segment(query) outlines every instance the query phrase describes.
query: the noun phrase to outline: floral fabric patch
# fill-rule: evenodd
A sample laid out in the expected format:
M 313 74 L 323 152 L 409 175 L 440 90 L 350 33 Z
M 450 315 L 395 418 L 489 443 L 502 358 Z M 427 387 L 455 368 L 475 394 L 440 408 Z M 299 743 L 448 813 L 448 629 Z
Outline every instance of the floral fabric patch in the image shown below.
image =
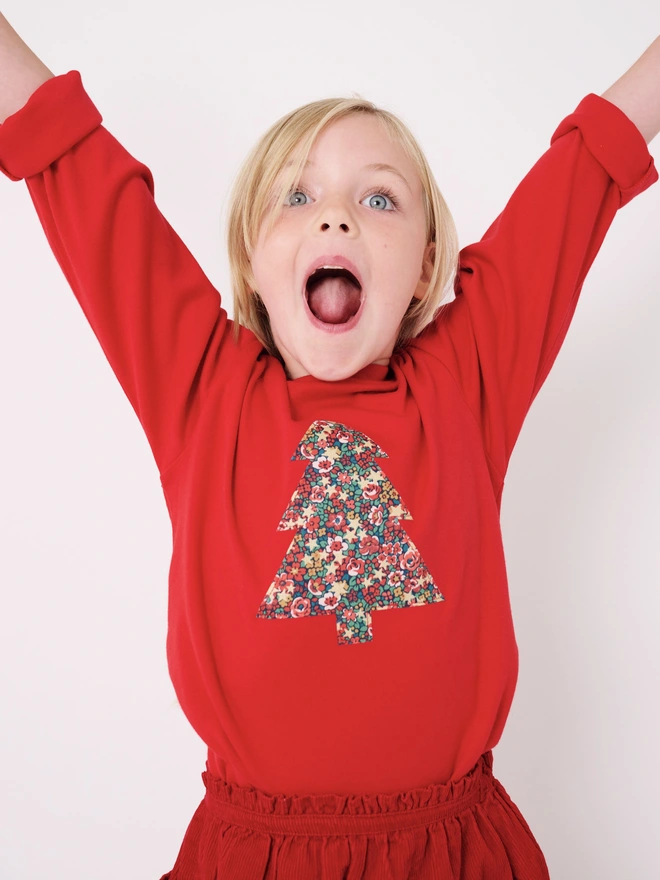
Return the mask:
M 306 460 L 308 464 L 277 529 L 297 531 L 257 613 L 257 618 L 292 618 L 335 613 L 339 645 L 349 645 L 373 640 L 372 611 L 415 606 L 445 601 L 413 542 L 406 533 L 402 520 L 413 518 L 393 485 L 374 460 L 389 456 L 366 435 L 337 422 L 318 420 L 310 425 L 290 460 Z

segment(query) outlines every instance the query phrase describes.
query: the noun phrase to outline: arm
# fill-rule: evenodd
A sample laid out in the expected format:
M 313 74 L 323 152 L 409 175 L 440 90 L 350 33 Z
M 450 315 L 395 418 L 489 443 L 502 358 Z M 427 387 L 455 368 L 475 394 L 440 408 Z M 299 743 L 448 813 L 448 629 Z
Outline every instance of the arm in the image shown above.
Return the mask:
M 41 84 L 54 75 L 30 49 L 13 29 L 4 16 L 0 12 L 0 125 L 8 117 L 25 105 L 30 96 Z
M 550 139 L 551 145 L 522 180 L 502 211 L 480 240 L 460 250 L 460 270 L 455 281 L 456 298 L 442 307 L 435 321 L 409 344 L 435 357 L 454 378 L 482 434 L 483 448 L 503 481 L 511 454 L 527 412 L 550 371 L 567 332 L 585 279 L 617 211 L 659 179 L 657 169 L 639 130 L 616 105 L 591 92 L 559 125 Z
M 637 127 L 648 144 L 660 131 L 660 37 L 657 37 L 630 69 L 607 90 L 601 96 L 621 109 Z
M 255 337 L 246 330 L 237 342 L 220 296 L 188 249 L 158 209 L 151 169 L 130 154 L 102 124 L 102 116 L 86 92 L 78 70 L 50 77 L 5 29 L 5 36 L 16 50 L 4 67 L 9 87 L 3 99 L 5 107 L 19 105 L 34 83 L 45 77 L 24 103 L 0 125 L 0 172 L 13 181 L 24 180 L 52 251 L 104 353 L 141 423 L 161 476 L 187 446 L 199 421 L 216 375 L 236 379 L 261 349 Z M 248 346 L 247 358 L 239 359 Z

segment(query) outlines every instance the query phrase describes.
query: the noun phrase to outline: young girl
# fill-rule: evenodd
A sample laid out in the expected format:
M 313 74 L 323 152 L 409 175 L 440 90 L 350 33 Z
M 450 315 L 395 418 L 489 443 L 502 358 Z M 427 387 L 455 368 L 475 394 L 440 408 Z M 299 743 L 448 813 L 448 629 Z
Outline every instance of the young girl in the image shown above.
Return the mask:
M 155 205 L 152 174 L 109 134 L 76 69 L 55 77 L 3 21 L 0 30 L 0 168 L 10 180 L 25 180 L 51 248 L 143 427 L 157 464 L 173 528 L 167 649 L 172 680 L 183 711 L 208 747 L 204 798 L 191 820 L 174 867 L 161 880 L 341 880 L 477 880 L 540 880 L 549 876 L 544 857 L 526 821 L 493 774 L 492 750 L 501 736 L 514 695 L 518 666 L 499 521 L 504 476 L 521 425 L 561 348 L 584 280 L 617 210 L 659 178 L 646 145 L 660 128 L 659 41 L 603 96 L 588 94 L 554 131 L 550 145 L 481 240 L 459 251 L 452 218 L 416 140 L 399 119 L 362 99 L 321 99 L 294 110 L 271 126 L 247 158 L 230 199 L 229 247 L 235 319 L 229 320 L 218 293 Z

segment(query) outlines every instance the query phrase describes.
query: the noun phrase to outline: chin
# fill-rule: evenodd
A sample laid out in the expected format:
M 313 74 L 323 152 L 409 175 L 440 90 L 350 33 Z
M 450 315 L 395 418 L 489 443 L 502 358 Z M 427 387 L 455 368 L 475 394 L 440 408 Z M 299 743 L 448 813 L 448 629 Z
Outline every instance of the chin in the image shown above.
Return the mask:
M 343 368 L 335 366 L 324 368 L 317 368 L 309 371 L 311 375 L 320 380 L 329 382 L 338 381 L 348 378 L 358 372 L 361 368 L 360 366 L 353 368 Z
M 350 377 L 367 365 L 366 363 L 358 362 L 357 363 L 339 360 L 335 357 L 332 362 L 308 364 L 301 363 L 302 368 L 309 374 L 320 380 L 329 382 L 342 380 Z

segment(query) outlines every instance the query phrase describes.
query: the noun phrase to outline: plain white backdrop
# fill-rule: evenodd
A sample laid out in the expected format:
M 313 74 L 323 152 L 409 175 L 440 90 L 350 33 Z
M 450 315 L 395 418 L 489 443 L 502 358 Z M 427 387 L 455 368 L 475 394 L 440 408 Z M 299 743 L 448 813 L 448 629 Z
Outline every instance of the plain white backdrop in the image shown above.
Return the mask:
M 172 535 L 156 467 L 141 428 L 50 250 L 24 184 L 0 177 L 0 373 L 2 484 L 0 507 L 0 878 L 10 880 L 51 877 L 69 880 L 154 880 L 171 868 L 193 812 L 203 796 L 205 749 L 176 704 L 165 658 L 167 579 Z M 328 3 L 247 0 L 240 3 L 59 0 L 3 0 L 2 13 L 56 75 L 77 68 L 108 129 L 155 174 L 156 202 L 215 284 L 232 316 L 225 238 L 227 197 L 233 178 L 250 146 L 277 117 L 307 101 L 355 92 L 400 115 L 419 138 L 457 223 L 461 247 L 481 237 L 533 163 L 548 147 L 554 129 L 588 92 L 603 93 L 660 33 L 660 18 L 641 0 L 598 4 L 420 0 L 334 0 Z M 659 695 L 660 359 L 660 184 L 621 209 L 587 278 L 567 340 L 526 421 L 511 460 L 502 503 L 502 524 L 520 659 L 519 683 L 505 732 L 494 752 L 494 772 L 523 812 L 546 855 L 553 880 L 654 880 L 657 876 Z

